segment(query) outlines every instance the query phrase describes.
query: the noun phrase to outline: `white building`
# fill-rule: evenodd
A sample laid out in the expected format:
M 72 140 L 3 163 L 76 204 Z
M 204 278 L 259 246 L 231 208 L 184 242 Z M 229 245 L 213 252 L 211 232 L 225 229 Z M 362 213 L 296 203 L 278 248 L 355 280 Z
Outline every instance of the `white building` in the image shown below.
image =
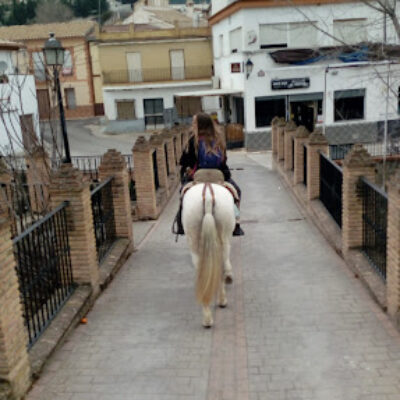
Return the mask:
M 33 145 L 40 132 L 38 110 L 34 77 L 28 73 L 26 53 L 21 44 L 12 42 L 0 41 L 0 154 L 19 153 Z
M 397 44 L 398 40 L 389 18 L 384 24 L 384 15 L 359 1 L 300 0 L 282 1 L 261 0 L 257 2 L 246 0 L 231 2 L 213 0 L 210 22 L 212 29 L 215 80 L 219 80 L 220 92 L 223 96 L 219 112 L 224 122 L 244 123 L 247 148 L 269 147 L 271 119 L 276 115 L 313 127 L 314 122 L 324 127 L 331 142 L 351 142 L 366 135 L 377 135 L 386 116 L 391 120 L 398 120 L 398 92 L 400 85 L 400 67 L 397 63 L 400 53 L 397 47 L 391 48 L 392 60 L 389 67 L 386 56 L 380 56 L 384 35 L 388 43 Z M 389 90 L 387 84 L 388 74 L 390 79 Z M 376 47 L 370 43 L 380 43 Z M 362 42 L 370 44 L 362 46 Z

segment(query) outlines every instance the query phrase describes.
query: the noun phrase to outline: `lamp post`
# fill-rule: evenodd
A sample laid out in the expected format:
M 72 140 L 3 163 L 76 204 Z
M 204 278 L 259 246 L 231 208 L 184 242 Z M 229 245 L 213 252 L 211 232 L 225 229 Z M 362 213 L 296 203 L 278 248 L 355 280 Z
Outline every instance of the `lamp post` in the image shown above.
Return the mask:
M 249 58 L 245 64 L 246 75 L 246 79 L 248 79 L 252 71 L 254 66 L 253 62 Z
M 61 44 L 55 37 L 54 33 L 50 33 L 49 39 L 45 42 L 43 51 L 46 65 L 53 68 L 55 84 L 56 89 L 60 115 L 61 129 L 63 138 L 65 153 L 65 159 L 62 161 L 65 163 L 71 163 L 71 159 L 68 139 L 63 105 L 60 85 L 59 76 L 59 69 L 63 66 L 64 62 L 64 49 Z

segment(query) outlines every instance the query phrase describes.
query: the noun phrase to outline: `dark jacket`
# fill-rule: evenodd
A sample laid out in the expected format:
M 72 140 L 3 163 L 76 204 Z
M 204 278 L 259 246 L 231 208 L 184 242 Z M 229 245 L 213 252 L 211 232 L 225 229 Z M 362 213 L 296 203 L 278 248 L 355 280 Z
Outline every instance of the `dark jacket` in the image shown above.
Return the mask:
M 194 136 L 189 141 L 188 145 L 182 154 L 179 164 L 181 165 L 181 172 L 180 170 L 181 177 L 181 181 L 183 182 L 191 180 L 189 176 L 189 180 L 185 175 L 187 167 L 193 169 L 197 166 L 198 158 L 195 147 Z M 223 172 L 225 180 L 227 181 L 231 178 L 231 174 L 226 162 L 226 153 L 223 162 L 219 169 Z

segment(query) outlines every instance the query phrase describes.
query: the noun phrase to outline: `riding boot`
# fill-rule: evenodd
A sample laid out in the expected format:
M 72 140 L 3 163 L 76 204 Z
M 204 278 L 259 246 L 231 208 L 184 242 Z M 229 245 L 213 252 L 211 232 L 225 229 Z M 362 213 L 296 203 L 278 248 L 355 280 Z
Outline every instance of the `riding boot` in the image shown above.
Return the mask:
M 244 236 L 244 231 L 241 229 L 240 224 L 238 221 L 236 224 L 233 232 L 233 236 Z

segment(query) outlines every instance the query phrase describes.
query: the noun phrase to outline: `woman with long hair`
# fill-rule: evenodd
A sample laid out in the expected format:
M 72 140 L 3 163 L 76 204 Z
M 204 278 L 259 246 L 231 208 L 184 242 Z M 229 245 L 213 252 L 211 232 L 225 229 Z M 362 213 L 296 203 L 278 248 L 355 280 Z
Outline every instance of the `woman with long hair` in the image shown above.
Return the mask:
M 227 160 L 225 140 L 222 133 L 217 125 L 207 113 L 198 113 L 193 118 L 192 126 L 193 134 L 189 142 L 187 147 L 183 153 L 180 160 L 181 170 L 181 182 L 184 184 L 192 180 L 195 172 L 200 169 L 206 168 L 213 169 L 220 169 L 224 175 L 225 180 L 233 185 L 237 191 L 240 199 L 241 193 L 240 189 L 232 179 L 230 171 L 227 165 Z M 181 221 L 181 204 L 176 218 L 177 226 L 176 234 L 184 234 L 183 227 Z M 235 236 L 242 236 L 244 233 L 240 226 L 239 219 L 239 214 L 237 209 L 237 222 L 233 234 Z M 240 206 L 236 204 L 237 208 Z

